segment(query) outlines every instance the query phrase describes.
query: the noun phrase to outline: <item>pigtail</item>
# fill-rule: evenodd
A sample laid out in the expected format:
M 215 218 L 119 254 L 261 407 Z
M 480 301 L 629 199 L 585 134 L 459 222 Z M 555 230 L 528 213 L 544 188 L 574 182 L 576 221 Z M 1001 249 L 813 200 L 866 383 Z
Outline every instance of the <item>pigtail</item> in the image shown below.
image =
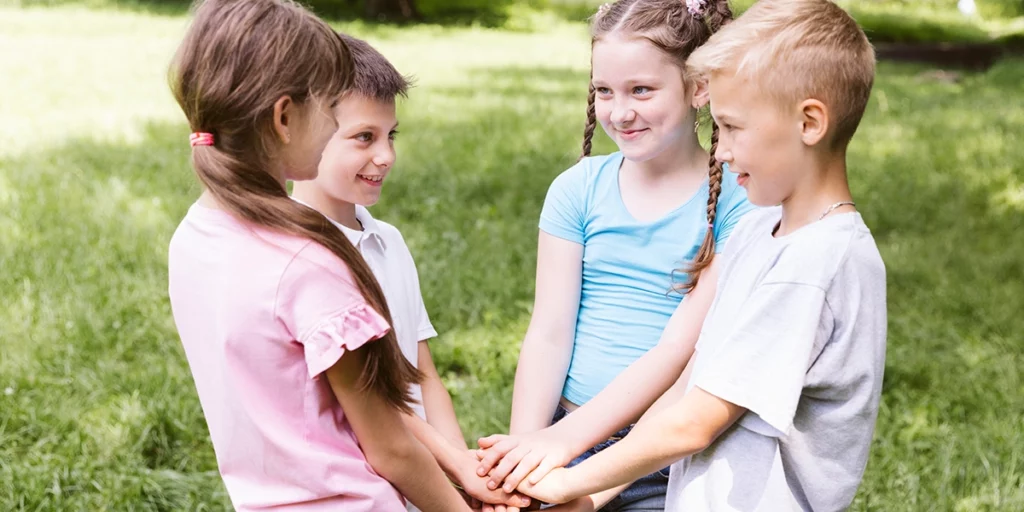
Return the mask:
M 588 101 L 587 106 L 587 119 L 585 127 L 580 160 L 591 155 L 592 147 L 592 139 L 597 125 L 595 99 L 596 97 L 596 89 L 593 84 L 592 79 L 592 70 L 591 72 L 591 81 L 589 85 Z

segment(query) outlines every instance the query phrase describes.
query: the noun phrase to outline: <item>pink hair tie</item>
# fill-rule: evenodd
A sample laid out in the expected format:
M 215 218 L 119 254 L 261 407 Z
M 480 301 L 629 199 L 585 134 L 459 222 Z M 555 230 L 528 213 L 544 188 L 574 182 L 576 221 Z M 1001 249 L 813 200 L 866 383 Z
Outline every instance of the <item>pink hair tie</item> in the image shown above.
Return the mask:
M 212 133 L 202 132 L 195 132 L 190 135 L 189 139 L 191 147 L 202 146 L 213 146 L 214 142 L 214 137 Z
M 685 0 L 686 7 L 690 14 L 696 17 L 702 15 L 704 7 L 706 4 L 706 0 Z

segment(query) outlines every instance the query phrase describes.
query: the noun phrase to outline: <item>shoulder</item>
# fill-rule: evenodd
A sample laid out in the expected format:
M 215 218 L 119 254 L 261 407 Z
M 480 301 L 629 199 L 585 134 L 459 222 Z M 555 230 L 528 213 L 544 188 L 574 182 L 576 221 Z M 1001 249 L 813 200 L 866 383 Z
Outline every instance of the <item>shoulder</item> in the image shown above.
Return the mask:
M 884 280 L 884 266 L 871 234 L 857 212 L 835 216 L 815 223 L 791 235 L 791 239 L 786 241 L 770 276 L 774 280 L 781 280 L 815 286 L 828 290 L 838 274 L 850 272 L 868 277 L 872 275 L 879 276 Z
M 557 176 L 552 184 L 552 188 L 563 187 L 586 188 L 600 179 L 605 178 L 617 171 L 618 165 L 621 161 L 622 157 L 621 153 L 611 153 L 613 154 L 586 157 L 581 160 Z

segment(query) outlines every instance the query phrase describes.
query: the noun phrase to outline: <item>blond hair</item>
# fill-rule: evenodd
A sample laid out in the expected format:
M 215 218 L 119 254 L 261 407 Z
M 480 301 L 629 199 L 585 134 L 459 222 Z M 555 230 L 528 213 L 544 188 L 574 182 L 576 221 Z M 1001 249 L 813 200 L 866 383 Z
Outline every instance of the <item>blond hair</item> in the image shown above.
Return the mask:
M 712 77 L 719 73 L 733 73 L 754 83 L 780 105 L 788 105 L 810 98 L 818 99 L 826 105 L 830 113 L 831 143 L 832 148 L 845 148 L 854 135 L 866 107 L 874 79 L 875 53 L 864 33 L 850 15 L 834 3 L 826 0 L 760 0 L 736 20 L 720 30 L 704 45 L 693 52 L 687 61 L 688 73 L 692 76 Z

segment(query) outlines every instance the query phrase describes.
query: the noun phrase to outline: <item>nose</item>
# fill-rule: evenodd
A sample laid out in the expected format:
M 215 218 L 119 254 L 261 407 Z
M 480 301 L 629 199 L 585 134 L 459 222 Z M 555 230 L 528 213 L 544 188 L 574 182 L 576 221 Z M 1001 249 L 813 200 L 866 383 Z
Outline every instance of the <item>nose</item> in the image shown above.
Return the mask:
M 733 158 L 731 150 L 731 142 L 728 136 L 723 135 L 720 130 L 718 141 L 715 149 L 714 156 L 717 161 L 727 165 L 732 162 Z
M 613 105 L 610 117 L 610 121 L 617 126 L 627 125 L 635 119 L 636 114 L 627 101 L 616 101 Z
M 378 167 L 382 169 L 390 169 L 393 165 L 396 159 L 396 153 L 391 141 L 387 141 L 380 145 L 374 156 L 372 162 Z

